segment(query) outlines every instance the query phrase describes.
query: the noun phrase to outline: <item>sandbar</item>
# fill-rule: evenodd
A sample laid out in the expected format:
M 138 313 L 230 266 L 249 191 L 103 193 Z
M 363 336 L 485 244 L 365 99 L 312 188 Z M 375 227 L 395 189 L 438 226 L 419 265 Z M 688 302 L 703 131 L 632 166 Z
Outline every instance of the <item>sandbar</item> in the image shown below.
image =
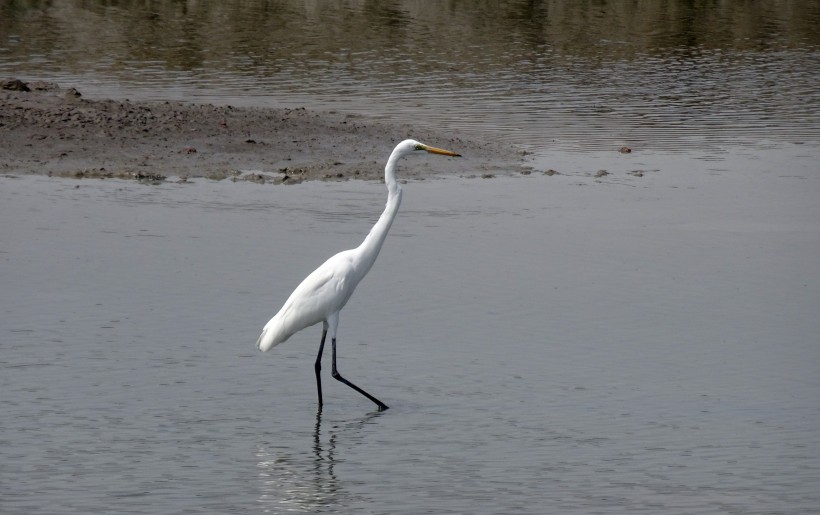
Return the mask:
M 381 180 L 385 160 L 395 143 L 409 137 L 463 154 L 464 159 L 430 159 L 401 172 L 406 179 L 423 179 L 436 176 L 481 177 L 521 172 L 526 152 L 484 137 L 463 138 L 445 134 L 433 128 L 385 122 L 354 114 L 298 108 L 239 107 L 198 103 L 133 101 L 125 99 L 86 98 L 77 88 L 66 88 L 54 83 L 10 79 L 0 81 L 0 173 L 11 175 L 35 174 L 77 178 L 117 178 L 149 181 L 182 180 L 199 177 L 250 181 L 262 183 L 291 184 L 309 180 Z

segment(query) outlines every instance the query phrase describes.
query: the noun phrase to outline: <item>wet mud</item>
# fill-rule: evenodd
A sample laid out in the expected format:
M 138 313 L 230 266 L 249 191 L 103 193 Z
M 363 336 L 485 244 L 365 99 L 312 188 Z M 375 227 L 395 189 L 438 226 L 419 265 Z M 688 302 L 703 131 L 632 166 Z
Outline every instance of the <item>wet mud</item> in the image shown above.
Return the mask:
M 66 88 L 54 83 L 10 79 L 2 81 L 0 92 L 0 174 L 36 174 L 80 178 L 121 178 L 147 181 L 186 180 L 199 177 L 250 181 L 260 183 L 296 183 L 308 180 L 381 180 L 384 161 L 396 142 L 409 137 L 463 153 L 464 159 L 430 161 L 402 172 L 405 178 L 416 179 L 446 175 L 477 177 L 499 174 L 520 173 L 525 153 L 515 148 L 489 140 L 455 138 L 430 128 L 388 123 L 352 114 L 315 111 L 308 108 L 254 108 L 178 102 L 151 102 L 87 98 L 76 88 Z

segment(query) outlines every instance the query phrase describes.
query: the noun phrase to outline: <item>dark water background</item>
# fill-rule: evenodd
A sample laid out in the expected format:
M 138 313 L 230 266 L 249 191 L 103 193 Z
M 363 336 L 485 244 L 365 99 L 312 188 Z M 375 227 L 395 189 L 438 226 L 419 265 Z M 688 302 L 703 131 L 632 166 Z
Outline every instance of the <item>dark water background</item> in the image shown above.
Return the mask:
M 782 0 L 769 2 L 652 2 L 553 1 L 468 2 L 444 1 L 332 2 L 268 1 L 187 2 L 48 2 L 4 1 L 0 5 L 0 75 L 55 80 L 91 95 L 202 101 L 251 105 L 302 106 L 356 112 L 404 122 L 434 125 L 461 134 L 477 131 L 533 150 L 538 156 L 564 151 L 607 151 L 626 145 L 647 151 L 706 153 L 713 156 L 728 145 L 817 144 L 820 128 L 820 3 Z
M 384 186 L 376 183 L 317 183 L 285 188 L 226 181 L 154 185 L 109 180 L 81 182 L 40 177 L 0 179 L 0 513 L 818 513 L 820 474 L 820 287 L 819 66 L 820 8 L 817 2 L 146 2 L 0 1 L 0 76 L 55 81 L 94 96 L 167 99 L 342 110 L 488 136 L 530 149 L 538 166 L 555 167 L 562 175 L 479 180 L 422 181 L 405 185 L 405 202 L 379 260 L 343 313 L 340 328 L 340 370 L 392 406 L 380 415 L 361 397 L 326 377 L 326 410 L 317 417 L 313 365 L 320 329 L 306 330 L 265 356 L 252 347 L 259 331 L 301 277 L 335 251 L 357 245 L 384 206 Z M 612 174 L 597 180 L 589 174 L 602 167 Z

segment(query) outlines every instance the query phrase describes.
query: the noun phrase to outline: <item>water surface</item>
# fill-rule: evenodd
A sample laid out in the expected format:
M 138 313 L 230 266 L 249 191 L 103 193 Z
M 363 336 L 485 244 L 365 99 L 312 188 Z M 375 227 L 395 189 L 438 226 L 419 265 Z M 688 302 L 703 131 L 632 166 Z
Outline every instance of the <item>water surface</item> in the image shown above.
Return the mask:
M 720 151 L 728 146 L 810 144 L 816 156 L 820 132 L 820 10 L 816 2 L 710 3 L 694 6 L 689 2 L 484 2 L 292 2 L 146 3 L 134 2 L 6 2 L 0 23 L 0 75 L 57 81 L 93 96 L 123 96 L 161 100 L 178 99 L 248 105 L 305 106 L 367 114 L 404 123 L 434 125 L 460 135 L 475 132 L 528 148 L 539 158 L 570 152 L 611 152 L 625 145 L 641 151 L 681 152 L 720 159 Z
M 325 376 L 325 411 L 317 417 L 313 365 L 321 327 L 306 330 L 264 355 L 253 347 L 260 329 L 299 280 L 334 251 L 357 245 L 384 205 L 384 185 L 365 183 L 305 184 L 288 188 L 224 182 L 153 186 L 112 180 L 83 182 L 36 177 L 0 179 L 0 218 L 14 221 L 1 228 L 0 375 L 0 507 L 4 513 L 168 512 L 559 513 L 811 513 L 820 505 L 820 383 L 817 375 L 818 227 L 817 178 L 737 171 L 718 175 L 631 178 L 607 183 L 567 176 L 417 182 L 406 185 L 403 208 L 377 263 L 341 316 L 339 370 L 392 406 L 381 414 L 363 397 Z
M 317 415 L 313 366 L 321 328 L 304 331 L 266 355 L 253 348 L 260 329 L 302 277 L 334 252 L 357 245 L 383 208 L 384 186 L 366 183 L 305 184 L 287 188 L 223 181 L 152 186 L 129 182 L 0 177 L 0 511 L 4 513 L 288 513 L 813 513 L 820 504 L 820 380 L 818 249 L 819 12 L 814 2 L 717 3 L 501 2 L 0 2 L 0 75 L 54 81 L 97 96 L 333 109 L 489 136 L 533 151 L 535 172 L 517 179 L 424 181 L 407 184 L 404 204 L 379 260 L 341 316 L 340 371 L 392 407 L 378 414 L 366 399 L 326 376 L 325 411 Z M 562 172 L 549 178 L 538 167 Z

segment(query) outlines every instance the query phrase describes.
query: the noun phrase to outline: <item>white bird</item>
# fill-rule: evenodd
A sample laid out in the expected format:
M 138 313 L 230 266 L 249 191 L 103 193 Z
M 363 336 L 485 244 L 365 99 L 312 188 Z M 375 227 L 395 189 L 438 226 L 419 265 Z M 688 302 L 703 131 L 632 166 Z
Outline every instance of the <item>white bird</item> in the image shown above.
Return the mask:
M 318 353 L 314 366 L 318 392 L 319 409 L 322 407 L 321 360 L 326 337 L 329 331 L 332 344 L 332 376 L 365 396 L 376 404 L 379 411 L 388 409 L 387 405 L 341 376 L 336 367 L 336 338 L 340 311 L 344 307 L 359 283 L 373 266 L 401 203 L 402 191 L 396 179 L 396 165 L 399 158 L 417 151 L 424 151 L 435 154 L 458 157 L 460 154 L 426 145 L 414 140 L 408 139 L 398 144 L 389 157 L 385 169 L 385 181 L 388 191 L 386 207 L 378 220 L 364 240 L 357 248 L 343 251 L 331 257 L 304 279 L 292 293 L 278 313 L 265 325 L 256 346 L 264 352 L 285 341 L 295 333 L 323 321 L 323 330 Z

